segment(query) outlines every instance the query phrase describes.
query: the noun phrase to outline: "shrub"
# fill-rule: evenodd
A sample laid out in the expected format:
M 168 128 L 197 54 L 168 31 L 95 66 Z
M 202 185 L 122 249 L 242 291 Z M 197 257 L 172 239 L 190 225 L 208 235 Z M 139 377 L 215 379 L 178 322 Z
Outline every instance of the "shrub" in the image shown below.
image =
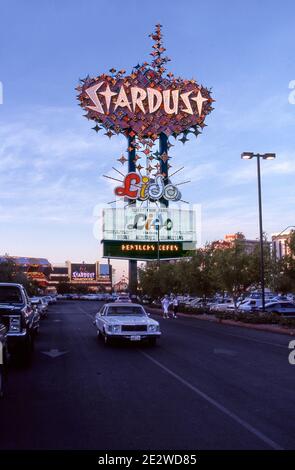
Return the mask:
M 295 328 L 295 318 L 280 318 L 279 321 L 280 325 L 291 328 Z
M 251 313 L 246 313 L 238 312 L 237 314 L 233 312 L 216 312 L 216 318 L 221 319 L 228 319 L 241 322 L 255 324 L 278 324 L 280 320 L 279 314 L 272 313 L 268 314 L 255 312 Z

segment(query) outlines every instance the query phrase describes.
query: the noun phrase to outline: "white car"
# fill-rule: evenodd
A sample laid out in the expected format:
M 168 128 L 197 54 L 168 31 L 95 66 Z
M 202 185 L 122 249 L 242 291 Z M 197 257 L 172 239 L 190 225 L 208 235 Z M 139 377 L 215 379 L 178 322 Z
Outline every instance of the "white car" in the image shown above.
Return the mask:
M 277 302 L 276 301 L 272 302 L 266 303 L 265 307 L 265 311 L 268 312 L 272 313 L 276 313 L 280 315 L 285 316 L 295 317 L 295 304 L 291 302 L 283 301 Z M 260 307 L 259 310 L 262 310 L 262 307 Z
M 220 301 L 215 303 L 210 303 L 209 309 L 211 310 L 209 311 L 225 311 L 234 310 L 234 305 L 232 299 L 224 299 Z
M 151 344 L 155 344 L 157 339 L 161 336 L 161 333 L 159 323 L 155 320 L 150 318 L 143 307 L 139 304 L 125 303 L 111 303 L 105 304 L 95 316 L 94 324 L 97 329 L 97 336 L 104 338 L 105 343 L 107 343 L 114 339 L 124 339 L 130 341 L 136 341 L 138 342 L 146 340 Z
M 132 302 L 130 298 L 128 297 L 130 296 L 120 295 L 122 296 L 118 296 L 115 301 L 116 302 L 130 303 Z
M 251 312 L 258 309 L 262 304 L 262 300 L 260 299 L 254 299 L 250 298 L 252 299 L 246 299 L 239 304 L 238 309 L 239 311 L 246 312 Z

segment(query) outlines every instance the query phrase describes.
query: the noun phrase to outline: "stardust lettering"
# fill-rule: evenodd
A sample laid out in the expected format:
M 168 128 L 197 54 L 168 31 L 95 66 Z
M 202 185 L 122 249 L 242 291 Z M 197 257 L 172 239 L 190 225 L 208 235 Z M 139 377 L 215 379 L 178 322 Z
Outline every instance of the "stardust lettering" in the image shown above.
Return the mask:
M 128 87 L 121 86 L 118 92 L 111 90 L 108 83 L 102 81 L 84 90 L 91 102 L 85 107 L 100 114 L 110 113 L 111 109 L 115 112 L 118 108 L 127 109 L 132 112 L 140 111 L 144 113 L 154 114 L 162 105 L 166 114 L 173 115 L 177 115 L 179 111 L 189 114 L 202 115 L 203 109 L 203 103 L 209 99 L 203 97 L 200 89 L 196 87 L 195 89 L 182 94 L 180 89 L 157 90 L 152 88 Z
M 93 272 L 80 272 L 74 271 L 76 272 L 73 272 L 72 276 L 75 280 L 76 277 L 78 279 L 83 278 L 87 279 L 91 278 L 95 278 L 95 273 Z

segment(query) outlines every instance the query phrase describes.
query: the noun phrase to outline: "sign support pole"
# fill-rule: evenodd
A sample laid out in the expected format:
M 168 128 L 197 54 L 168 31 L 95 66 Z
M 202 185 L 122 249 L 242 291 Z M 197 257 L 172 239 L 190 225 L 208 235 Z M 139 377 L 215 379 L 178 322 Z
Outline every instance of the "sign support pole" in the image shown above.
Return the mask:
M 129 260 L 128 263 L 129 267 L 128 272 L 129 276 L 129 292 L 132 294 L 137 294 L 137 260 Z M 134 146 L 135 142 L 135 137 L 128 136 L 128 172 L 136 172 L 136 165 L 135 160 L 136 154 L 136 150 Z M 136 203 L 135 199 L 128 202 L 131 205 Z
M 164 180 L 164 182 L 165 186 L 168 182 L 168 139 L 167 134 L 161 133 L 159 137 L 160 168 L 160 172 L 165 175 Z M 159 223 L 160 219 L 158 215 L 157 239 L 157 245 L 158 243 L 157 252 L 157 258 L 158 270 L 160 267 L 160 227 Z M 162 198 L 160 201 L 160 206 L 168 208 L 169 203 L 166 199 Z M 167 158 L 167 159 L 163 159 L 161 158 L 163 154 L 166 154 Z

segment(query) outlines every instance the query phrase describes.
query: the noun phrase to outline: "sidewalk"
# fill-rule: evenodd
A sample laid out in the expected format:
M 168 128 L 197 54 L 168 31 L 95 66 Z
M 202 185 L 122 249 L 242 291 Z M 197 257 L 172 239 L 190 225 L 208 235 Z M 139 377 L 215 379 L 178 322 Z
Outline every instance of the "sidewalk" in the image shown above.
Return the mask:
M 283 334 L 291 336 L 295 336 L 295 329 L 293 328 L 284 327 L 280 325 L 266 324 L 254 324 L 246 323 L 238 321 L 220 319 L 216 318 L 214 314 L 210 315 L 206 314 L 192 314 L 179 312 L 177 317 L 184 317 L 193 318 L 197 320 L 203 321 L 207 321 L 216 323 L 226 325 L 236 326 L 250 329 L 275 333 L 279 334 Z M 162 310 L 158 308 L 148 307 L 148 310 L 158 315 L 162 316 Z

